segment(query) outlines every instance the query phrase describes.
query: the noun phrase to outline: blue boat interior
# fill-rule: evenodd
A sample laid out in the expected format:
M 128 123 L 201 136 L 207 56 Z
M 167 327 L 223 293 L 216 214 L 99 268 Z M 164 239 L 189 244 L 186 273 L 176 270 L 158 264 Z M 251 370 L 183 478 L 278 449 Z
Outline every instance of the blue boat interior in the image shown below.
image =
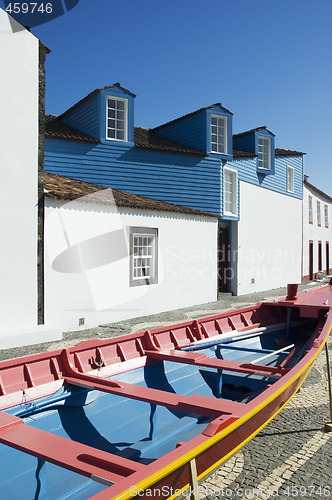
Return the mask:
M 10 408 L 6 412 L 22 417 L 26 424 L 92 447 L 117 455 L 142 464 L 149 464 L 172 450 L 181 442 L 187 441 L 200 434 L 214 418 L 178 410 L 164 406 L 120 396 L 65 384 L 59 391 L 51 396 L 34 401 L 24 400 L 21 405 Z M 115 376 L 110 378 L 139 386 L 189 396 L 196 394 L 245 404 L 277 380 L 277 376 L 214 369 L 177 362 L 151 359 L 145 366 Z M 4 498 L 43 500 L 86 499 L 107 487 L 82 475 L 44 461 L 4 445 L 0 445 L 0 459 L 2 466 L 0 474 L 0 492 Z M 285 368 L 290 368 L 302 357 L 316 324 L 309 321 L 306 329 L 294 327 L 286 331 L 274 331 L 212 343 L 208 341 L 192 348 L 212 358 L 278 367 L 288 358 Z M 278 352 L 282 348 L 295 344 L 296 348 L 293 353 L 291 348 Z

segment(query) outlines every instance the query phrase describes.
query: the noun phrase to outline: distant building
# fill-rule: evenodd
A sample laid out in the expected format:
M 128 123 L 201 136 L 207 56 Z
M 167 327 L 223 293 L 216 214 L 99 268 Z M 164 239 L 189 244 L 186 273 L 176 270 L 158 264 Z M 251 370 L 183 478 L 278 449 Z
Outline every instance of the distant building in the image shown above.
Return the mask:
M 301 227 L 303 186 L 303 153 L 275 148 L 275 135 L 264 126 L 232 136 L 233 114 L 219 103 L 198 110 L 152 129 L 134 127 L 134 94 L 117 83 L 93 91 L 61 115 L 47 117 L 45 149 L 45 171 L 132 193 L 209 212 L 219 216 L 219 291 L 243 294 L 284 286 L 288 282 L 300 282 L 301 276 L 302 231 Z
M 80 326 L 89 327 L 130 318 L 162 312 L 217 300 L 217 249 L 218 217 L 201 211 L 98 186 L 52 174 L 45 173 L 45 314 L 46 322 L 58 325 L 63 331 L 76 329 Z
M 302 282 L 305 283 L 311 280 L 321 278 L 326 275 L 332 274 L 332 264 L 330 244 L 332 240 L 332 228 L 330 219 L 332 212 L 332 198 L 308 182 L 306 175 L 304 181 L 303 206 L 303 257 Z

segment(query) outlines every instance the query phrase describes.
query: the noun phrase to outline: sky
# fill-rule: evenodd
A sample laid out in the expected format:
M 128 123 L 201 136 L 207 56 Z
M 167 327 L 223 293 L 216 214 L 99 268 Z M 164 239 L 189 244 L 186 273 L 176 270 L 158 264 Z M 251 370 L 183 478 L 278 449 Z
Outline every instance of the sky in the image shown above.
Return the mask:
M 60 18 L 30 30 L 51 50 L 46 63 L 46 113 L 60 114 L 94 89 L 117 82 L 135 94 L 135 126 L 153 127 L 203 107 L 219 102 L 233 113 L 233 132 L 237 133 L 264 125 L 276 135 L 276 147 L 305 152 L 305 170 L 310 182 L 332 196 L 332 164 L 331 160 L 332 110 L 332 4 L 331 0 L 105 0 L 80 0 L 77 6 Z

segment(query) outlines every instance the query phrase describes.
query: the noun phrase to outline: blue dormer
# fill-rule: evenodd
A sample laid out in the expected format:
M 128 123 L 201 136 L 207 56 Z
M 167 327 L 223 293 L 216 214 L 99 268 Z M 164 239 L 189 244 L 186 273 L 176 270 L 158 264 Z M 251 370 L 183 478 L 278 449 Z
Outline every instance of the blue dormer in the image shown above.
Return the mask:
M 232 159 L 232 113 L 218 103 L 211 106 L 197 110 L 153 129 L 157 134 L 177 142 L 201 151 L 207 154 L 211 154 L 221 159 L 229 160 Z
M 270 175 L 275 173 L 275 135 L 264 127 L 260 127 L 243 133 L 234 135 L 233 140 L 233 144 L 234 148 L 252 153 L 254 153 L 257 157 L 256 163 L 257 167 L 257 174 Z
M 82 132 L 91 136 L 102 142 L 130 146 L 134 146 L 134 101 L 135 95 L 126 89 L 122 87 L 118 82 L 113 85 L 104 87 L 95 90 L 88 95 L 69 109 L 59 117 L 62 121 Z
M 134 146 L 134 101 L 135 95 L 118 84 L 116 84 L 110 88 L 106 88 L 100 91 L 100 107 L 101 111 L 100 128 L 100 140 L 103 142 L 125 143 L 130 146 Z
M 216 155 L 224 160 L 228 160 L 232 159 L 233 152 L 232 129 L 232 113 L 224 108 L 219 104 L 206 109 L 207 118 L 206 137 L 207 152 Z

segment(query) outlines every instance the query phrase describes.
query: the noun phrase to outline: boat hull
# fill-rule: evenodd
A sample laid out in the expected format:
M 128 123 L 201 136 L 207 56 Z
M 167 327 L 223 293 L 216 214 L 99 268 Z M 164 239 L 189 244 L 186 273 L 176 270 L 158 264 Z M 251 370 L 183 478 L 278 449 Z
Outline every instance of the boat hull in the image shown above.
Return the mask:
M 190 466 L 190 461 L 195 458 L 198 481 L 202 481 L 216 470 L 227 460 L 258 433 L 262 429 L 278 414 L 298 390 L 308 375 L 313 365 L 314 359 L 308 366 L 285 386 L 277 396 L 271 395 L 271 401 L 263 405 L 262 409 L 255 408 L 242 418 L 231 423 L 216 435 L 201 443 L 195 448 L 175 462 L 168 464 L 168 468 L 174 468 L 172 472 L 156 482 L 156 478 L 165 474 L 165 470 L 158 471 L 150 478 L 145 478 L 142 482 L 130 487 L 129 491 L 118 494 L 114 491 L 112 498 L 122 500 L 133 498 L 137 494 L 140 498 L 173 499 L 182 495 L 186 496 L 192 490 L 192 480 Z M 97 498 L 102 500 L 102 493 Z
M 0 363 L 0 427 L 0 442 L 6 446 L 37 458 L 37 469 L 33 469 L 30 460 L 26 474 L 30 473 L 30 486 L 36 489 L 35 499 L 59 500 L 54 485 L 43 480 L 47 463 L 71 473 L 79 482 L 83 476 L 88 483 L 67 494 L 71 499 L 126 500 L 134 498 L 176 498 L 187 493 L 250 440 L 279 413 L 303 383 L 328 338 L 332 323 L 332 292 L 330 285 L 313 292 L 189 322 L 112 339 L 87 341 L 71 348 Z M 78 413 L 84 424 L 80 433 L 73 420 L 68 427 L 68 420 Z M 0 489 L 3 496 L 8 496 L 7 478 L 3 478 Z M 98 441 L 86 437 L 83 429 L 89 429 Z M 66 490 L 65 482 L 60 474 L 60 489 Z M 68 403 L 65 422 L 62 409 Z M 17 481 L 22 475 L 22 468 L 17 471 Z M 103 401 L 107 401 L 108 409 L 104 411 Z M 162 426 L 156 425 L 157 413 Z M 84 495 L 83 488 L 93 493 Z M 2 450 L 5 461 L 7 452 Z

